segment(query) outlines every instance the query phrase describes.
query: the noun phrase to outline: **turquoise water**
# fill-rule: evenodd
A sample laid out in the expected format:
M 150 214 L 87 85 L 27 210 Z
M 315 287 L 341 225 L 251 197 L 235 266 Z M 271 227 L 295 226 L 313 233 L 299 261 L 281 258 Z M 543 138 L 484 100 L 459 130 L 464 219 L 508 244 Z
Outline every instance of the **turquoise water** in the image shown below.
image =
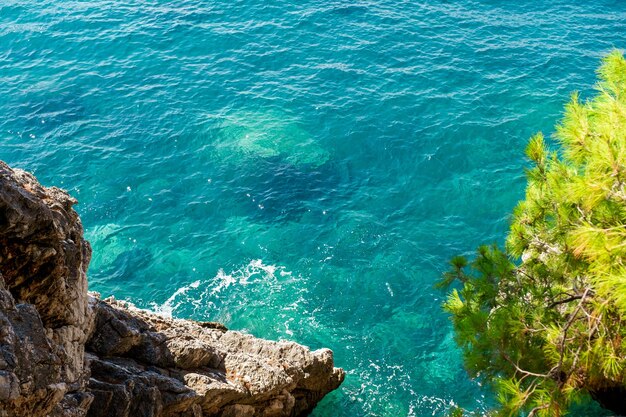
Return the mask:
M 453 254 L 470 253 L 478 244 L 503 241 L 510 211 L 523 194 L 523 146 L 528 137 L 539 129 L 550 135 L 571 90 L 590 94 L 599 58 L 613 47 L 626 47 L 626 5 L 619 1 L 403 1 L 375 0 L 351 3 L 335 1 L 272 2 L 256 1 L 0 1 L 0 159 L 34 172 L 44 184 L 64 187 L 80 201 L 78 209 L 95 253 L 89 270 L 90 288 L 172 316 L 217 320 L 262 337 L 294 340 L 316 348 L 329 346 L 348 375 L 342 388 L 325 399 L 313 415 L 319 417 L 390 416 L 439 416 L 456 403 L 478 416 L 493 403 L 492 395 L 464 373 L 447 318 L 439 309 L 443 294 L 431 288 Z

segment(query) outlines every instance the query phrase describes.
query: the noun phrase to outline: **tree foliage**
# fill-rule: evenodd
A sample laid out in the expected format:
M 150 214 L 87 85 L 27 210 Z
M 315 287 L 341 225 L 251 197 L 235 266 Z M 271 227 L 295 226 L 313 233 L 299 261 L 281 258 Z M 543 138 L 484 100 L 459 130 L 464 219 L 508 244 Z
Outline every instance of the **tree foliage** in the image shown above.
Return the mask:
M 481 246 L 471 263 L 461 257 L 455 257 L 439 285 L 447 286 L 456 281 L 461 284 L 449 294 L 444 307 L 451 315 L 458 343 L 463 351 L 467 369 L 472 376 L 482 378 L 493 386 L 501 405 L 499 415 L 557 417 L 564 414 L 572 402 L 590 394 L 602 404 L 619 413 L 626 409 L 626 396 L 614 406 L 610 396 L 626 395 L 626 61 L 622 53 L 614 51 L 604 59 L 598 73 L 597 94 L 590 100 L 582 102 L 576 93 L 566 106 L 563 120 L 556 128 L 557 150 L 549 150 L 541 133 L 531 138 L 525 152 L 533 165 L 526 172 L 528 182 L 524 200 L 515 208 L 505 250 L 492 246 Z

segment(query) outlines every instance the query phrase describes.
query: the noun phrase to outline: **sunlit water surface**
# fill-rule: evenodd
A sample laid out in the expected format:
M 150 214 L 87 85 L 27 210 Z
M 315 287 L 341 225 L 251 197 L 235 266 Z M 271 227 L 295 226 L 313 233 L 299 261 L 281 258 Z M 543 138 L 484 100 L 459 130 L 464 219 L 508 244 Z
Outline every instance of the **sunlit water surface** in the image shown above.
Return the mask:
M 357 2 L 323 1 L 25 1 L 0 1 L 0 159 L 34 172 L 44 184 L 65 187 L 75 196 L 94 255 L 89 272 L 90 288 L 172 316 L 212 320 L 267 338 L 296 340 L 313 348 L 330 347 L 347 374 L 343 387 L 320 403 L 314 417 L 392 416 L 439 416 L 456 404 L 479 416 L 494 403 L 492 395 L 464 373 L 448 319 L 439 307 L 444 295 L 431 287 L 452 255 L 470 253 L 478 244 L 504 241 L 510 211 L 523 195 L 523 143 L 537 130 L 550 135 L 572 90 L 590 95 L 599 58 L 613 47 L 626 46 L 626 5 L 619 1 L 405 1 L 377 0 Z

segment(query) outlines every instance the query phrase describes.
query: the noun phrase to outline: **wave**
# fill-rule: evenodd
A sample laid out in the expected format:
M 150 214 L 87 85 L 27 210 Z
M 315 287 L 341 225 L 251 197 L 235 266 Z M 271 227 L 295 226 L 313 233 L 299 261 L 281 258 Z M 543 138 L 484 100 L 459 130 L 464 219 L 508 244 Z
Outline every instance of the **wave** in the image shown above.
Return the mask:
M 284 267 L 265 263 L 260 258 L 250 261 L 241 267 L 227 272 L 221 267 L 211 279 L 197 280 L 178 288 L 161 304 L 151 303 L 150 310 L 157 314 L 168 317 L 184 316 L 195 319 L 201 319 L 213 315 L 219 315 L 218 306 L 228 304 L 230 299 L 233 303 L 240 304 L 241 297 L 247 298 L 243 287 L 250 286 L 258 287 L 251 293 L 267 290 L 279 286 L 278 280 L 281 279 L 283 284 L 290 282 L 286 278 L 292 277 L 292 273 Z M 210 317 L 213 321 L 216 317 Z

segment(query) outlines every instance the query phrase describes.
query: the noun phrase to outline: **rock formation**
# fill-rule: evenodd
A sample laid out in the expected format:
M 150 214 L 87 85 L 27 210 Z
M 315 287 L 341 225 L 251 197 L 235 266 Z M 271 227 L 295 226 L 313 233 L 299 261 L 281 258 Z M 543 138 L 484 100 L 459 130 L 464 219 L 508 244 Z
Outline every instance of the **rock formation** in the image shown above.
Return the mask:
M 33 176 L 23 171 L 13 170 L 0 161 L 0 417 L 159 417 L 164 416 L 281 417 L 306 415 L 323 396 L 340 385 L 344 377 L 344 371 L 333 367 L 332 352 L 325 349 L 314 351 L 292 342 L 270 342 L 227 329 L 220 324 L 168 319 L 143 311 L 113 299 L 100 300 L 97 295 L 88 295 L 86 273 L 91 253 L 90 245 L 83 238 L 82 224 L 71 206 L 77 202 L 61 189 L 42 187 Z

